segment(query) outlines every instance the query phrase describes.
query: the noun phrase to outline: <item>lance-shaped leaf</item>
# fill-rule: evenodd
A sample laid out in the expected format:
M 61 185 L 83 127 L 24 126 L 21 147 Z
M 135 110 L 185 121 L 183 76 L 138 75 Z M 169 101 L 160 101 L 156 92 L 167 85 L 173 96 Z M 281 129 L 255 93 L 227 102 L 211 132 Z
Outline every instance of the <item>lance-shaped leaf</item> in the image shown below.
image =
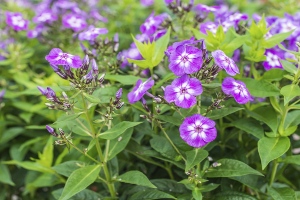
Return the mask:
M 135 171 L 129 171 L 121 175 L 116 178 L 117 181 L 126 183 L 133 184 L 137 185 L 144 186 L 152 188 L 156 188 L 156 186 L 152 184 L 149 180 L 142 172 L 133 170 Z

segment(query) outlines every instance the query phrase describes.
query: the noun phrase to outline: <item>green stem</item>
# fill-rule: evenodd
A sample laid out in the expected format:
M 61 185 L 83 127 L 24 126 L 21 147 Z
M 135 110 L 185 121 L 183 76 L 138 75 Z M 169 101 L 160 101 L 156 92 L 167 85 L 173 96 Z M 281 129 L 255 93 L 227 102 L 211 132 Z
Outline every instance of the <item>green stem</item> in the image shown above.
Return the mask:
M 277 168 L 279 164 L 277 161 L 277 159 L 273 161 L 273 164 L 271 176 L 269 184 L 269 186 L 273 186 L 272 185 L 274 181 L 276 176 Z
M 97 135 L 91 119 L 88 113 L 87 105 L 83 95 L 81 92 L 81 95 L 85 112 L 86 118 L 90 127 L 93 139 L 95 140 L 95 143 L 99 158 L 102 163 L 102 165 L 104 172 L 106 180 L 106 183 L 108 187 L 111 197 L 115 198 L 116 196 L 115 188 L 113 183 L 112 182 L 111 176 L 108 169 L 107 162 L 106 162 L 101 149 L 99 141 L 97 137 Z
M 175 150 L 181 157 L 186 163 L 186 159 L 184 157 L 172 141 L 168 135 L 165 131 L 161 124 L 158 120 L 155 120 L 163 132 L 166 138 L 170 143 Z

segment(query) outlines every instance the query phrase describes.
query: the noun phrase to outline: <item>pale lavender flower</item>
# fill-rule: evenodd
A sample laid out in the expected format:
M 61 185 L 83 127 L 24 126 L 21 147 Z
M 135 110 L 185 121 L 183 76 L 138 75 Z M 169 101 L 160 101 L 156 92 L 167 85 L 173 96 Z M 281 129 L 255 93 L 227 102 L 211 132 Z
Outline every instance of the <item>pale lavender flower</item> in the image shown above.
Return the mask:
M 154 1 L 155 0 L 140 0 L 140 3 L 144 6 L 146 7 L 149 6 L 153 5 Z
M 153 78 L 149 78 L 148 80 L 143 83 L 140 79 L 137 81 L 135 86 L 131 92 L 129 92 L 127 98 L 128 96 L 129 103 L 133 104 L 134 103 L 140 100 L 146 93 L 154 84 L 154 80 L 151 79 Z
M 188 46 L 188 44 L 194 43 L 193 39 L 192 41 L 190 40 L 189 42 L 180 44 L 176 48 L 167 49 L 167 54 L 169 54 L 170 55 L 169 60 L 170 61 L 169 68 L 175 75 L 180 76 L 184 75 L 185 74 L 191 74 L 196 72 L 199 71 L 202 66 L 202 61 L 203 63 L 202 56 L 202 51 L 199 49 L 193 46 Z
M 65 14 L 62 19 L 62 23 L 65 28 L 70 28 L 76 32 L 82 31 L 82 30 L 86 28 L 87 24 L 86 20 L 82 17 L 80 15 L 72 14 Z
M 57 21 L 58 18 L 57 15 L 54 14 L 53 11 L 49 10 L 44 10 L 44 11 L 40 13 L 33 18 L 33 21 L 38 24 L 41 23 L 51 23 L 55 21 Z
M 80 40 L 84 40 L 93 41 L 99 36 L 97 35 L 103 34 L 107 34 L 108 32 L 109 31 L 105 28 L 95 28 L 94 26 L 90 26 L 86 31 L 80 33 L 78 37 L 79 39 Z
M 226 56 L 224 52 L 220 50 L 215 50 L 217 51 L 212 52 L 212 55 L 216 64 L 221 68 L 225 70 L 229 75 L 234 76 L 237 74 L 239 74 L 239 69 L 233 60 L 227 56 Z
M 265 70 L 269 70 L 274 68 L 278 68 L 282 69 L 283 68 L 281 63 L 280 60 L 283 59 L 284 55 L 284 52 L 283 52 L 278 49 L 268 49 L 265 51 L 266 61 L 263 62 L 263 67 L 264 65 Z
M 116 93 L 115 97 L 116 95 L 116 99 L 121 99 L 122 95 L 122 88 L 120 88 Z
M 80 68 L 82 64 L 82 62 L 79 56 L 75 56 L 67 53 L 64 53 L 61 49 L 57 48 L 53 48 L 50 52 L 45 58 L 50 64 L 55 65 L 59 65 L 68 66 L 74 68 Z
M 196 96 L 200 95 L 203 91 L 201 83 L 198 79 L 194 78 L 189 78 L 189 76 L 188 75 L 184 75 L 176 79 L 169 85 L 165 88 L 165 100 L 170 103 L 174 102 L 176 106 L 184 108 L 189 108 L 195 105 L 197 101 Z
M 30 38 L 35 38 L 39 36 L 45 29 L 46 31 L 46 26 L 45 28 L 44 24 L 38 24 L 35 29 L 31 30 L 28 30 L 27 33 L 27 37 Z
M 28 23 L 29 21 L 24 19 L 21 13 L 18 13 L 6 12 L 6 21 L 7 25 L 14 29 L 16 31 L 26 30 L 28 27 Z
M 199 114 L 196 114 L 189 117 L 186 117 L 183 122 L 180 126 L 179 129 L 181 138 L 189 145 L 193 147 L 198 148 L 202 147 L 216 139 L 217 135 L 217 131 L 215 127 L 215 123 L 214 121 Z
M 228 77 L 224 79 L 222 85 L 222 90 L 226 95 L 230 95 L 234 97 L 235 101 L 240 104 L 245 104 L 253 100 L 253 98 L 246 87 L 246 85 L 241 81 L 236 80 L 230 77 Z
M 212 22 L 203 22 L 205 23 L 201 23 L 200 26 L 200 31 L 205 34 L 207 34 L 206 30 L 207 32 L 207 30 L 213 33 L 216 33 L 218 26 L 216 23 Z
M 90 11 L 90 16 L 96 20 L 101 21 L 105 23 L 108 22 L 107 18 L 106 18 L 101 15 L 100 14 L 97 10 L 94 9 Z

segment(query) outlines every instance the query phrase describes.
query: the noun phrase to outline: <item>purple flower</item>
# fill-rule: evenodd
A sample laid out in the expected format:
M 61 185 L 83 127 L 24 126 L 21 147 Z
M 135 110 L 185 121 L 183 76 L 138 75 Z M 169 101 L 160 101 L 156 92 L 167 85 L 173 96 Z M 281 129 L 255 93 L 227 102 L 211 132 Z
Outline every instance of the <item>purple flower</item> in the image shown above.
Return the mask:
M 205 34 L 207 34 L 206 32 L 207 30 L 213 33 L 216 33 L 218 27 L 216 23 L 212 22 L 203 22 L 205 23 L 201 23 L 200 27 L 200 31 Z
M 19 13 L 6 12 L 6 21 L 7 25 L 11 27 L 16 31 L 26 30 L 28 26 L 28 20 L 25 20 L 22 15 L 23 14 Z
M 143 6 L 148 7 L 146 6 L 151 6 L 154 2 L 154 0 L 140 0 L 140 2 Z
M 101 15 L 100 14 L 97 10 L 94 9 L 90 11 L 90 16 L 96 20 L 101 21 L 105 23 L 108 21 L 107 18 L 106 18 Z
M 62 19 L 62 23 L 64 27 L 73 29 L 76 33 L 77 32 L 81 31 L 86 28 L 87 24 L 87 23 L 84 18 L 79 15 L 73 14 L 65 14 Z
M 167 4 L 167 5 L 172 3 L 174 1 L 172 0 L 164 0 L 165 4 Z
M 205 146 L 207 143 L 211 142 L 216 139 L 217 135 L 217 131 L 215 127 L 215 123 L 214 121 L 199 114 L 196 114 L 189 117 L 185 118 L 183 122 L 180 126 L 179 129 L 181 138 L 189 145 L 193 147 L 198 148 Z
M 191 74 L 196 72 L 199 71 L 202 66 L 202 61 L 203 63 L 202 56 L 202 51 L 199 49 L 193 46 L 187 46 L 189 45 L 191 41 L 184 44 L 177 46 L 175 50 L 174 48 L 171 52 L 169 48 L 166 53 L 170 55 L 169 60 L 170 62 L 169 67 L 172 72 L 177 76 L 181 76 L 185 74 Z
M 221 68 L 225 70 L 229 75 L 234 76 L 237 74 L 239 74 L 239 69 L 236 65 L 234 61 L 230 58 L 226 56 L 224 52 L 220 50 L 215 50 L 217 51 L 212 52 L 212 55 L 214 59 L 216 64 Z
M 50 52 L 45 58 L 50 64 L 54 65 L 58 65 L 69 66 L 73 68 L 80 68 L 82 64 L 82 62 L 79 56 L 75 56 L 67 53 L 64 53 L 61 49 L 57 48 L 53 48 Z
M 94 28 L 94 26 L 90 26 L 88 30 L 80 33 L 78 37 L 80 39 L 78 40 L 83 40 L 94 41 L 98 35 L 103 34 L 107 34 L 108 32 L 109 31 L 105 28 Z
M 57 137 L 58 137 L 58 135 L 55 131 L 54 128 L 50 127 L 52 126 L 46 125 L 46 128 L 47 130 L 52 136 Z
M 46 10 L 37 15 L 33 18 L 33 21 L 38 24 L 41 23 L 51 23 L 57 20 L 58 19 L 57 15 L 56 15 L 50 10 Z
M 132 91 L 128 93 L 128 97 L 129 103 L 133 104 L 134 103 L 140 100 L 145 94 L 154 84 L 154 80 L 151 79 L 153 78 L 149 78 L 148 80 L 143 83 L 142 84 L 142 80 L 139 79 L 136 83 L 136 84 Z
M 170 103 L 174 102 L 176 106 L 184 108 L 189 108 L 196 104 L 197 100 L 196 101 L 196 96 L 200 95 L 203 91 L 201 83 L 198 79 L 194 78 L 189 78 L 189 76 L 188 75 L 184 75 L 174 80 L 171 85 L 168 85 L 165 89 L 165 100 Z
M 248 102 L 254 100 L 246 87 L 246 85 L 241 81 L 236 80 L 230 77 L 228 77 L 224 79 L 222 85 L 222 90 L 226 95 L 230 95 L 234 97 L 235 101 L 240 104 L 245 104 Z
M 121 99 L 122 95 L 122 88 L 120 88 L 116 93 L 115 97 L 117 98 L 115 99 Z
M 266 57 L 266 61 L 263 62 L 263 67 L 264 65 L 265 70 L 269 70 L 275 68 L 283 68 L 281 64 L 280 59 L 283 59 L 284 53 L 285 52 L 280 52 L 280 50 L 274 49 L 267 49 L 265 52 Z
M 1 92 L 0 90 L 0 102 L 1 102 L 6 92 L 6 90 L 2 90 Z
M 168 16 L 169 15 L 164 13 L 156 16 L 154 16 L 154 13 L 152 13 L 145 21 L 140 27 L 140 31 L 144 34 L 151 35 L 155 33 L 157 29 L 160 25 Z

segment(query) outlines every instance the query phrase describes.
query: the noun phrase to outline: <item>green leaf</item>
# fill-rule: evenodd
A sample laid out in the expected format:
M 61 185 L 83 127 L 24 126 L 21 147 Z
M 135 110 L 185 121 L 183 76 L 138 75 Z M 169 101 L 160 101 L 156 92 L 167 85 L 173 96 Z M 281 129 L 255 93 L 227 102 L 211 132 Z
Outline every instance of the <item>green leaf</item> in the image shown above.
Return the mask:
M 110 129 L 99 135 L 98 136 L 99 138 L 111 140 L 116 138 L 120 136 L 123 133 L 129 128 L 136 126 L 142 123 L 143 122 L 135 122 L 123 121 L 114 126 Z
M 178 156 L 177 152 L 174 149 L 170 143 L 166 138 L 161 136 L 157 136 L 155 135 L 150 141 L 150 143 L 151 147 L 162 155 L 173 160 Z
M 152 56 L 154 52 L 154 46 L 155 44 L 153 43 L 149 43 L 151 42 L 147 43 L 148 42 L 143 43 L 137 40 L 132 36 L 135 44 L 143 58 L 148 61 L 152 59 Z
M 236 107 L 232 107 L 230 108 L 224 108 L 213 110 L 206 115 L 206 117 L 207 117 L 213 120 L 219 119 L 224 117 L 228 115 L 243 109 L 243 108 Z
M 283 41 L 292 34 L 294 30 L 292 30 L 288 32 L 285 32 L 274 35 L 263 42 L 263 44 L 262 44 L 264 48 L 268 49 L 273 47 L 277 45 Z
M 279 162 L 281 162 L 291 164 L 300 165 L 300 155 L 294 155 L 292 156 L 288 156 L 284 158 L 279 160 Z
M 202 200 L 203 196 L 202 198 L 202 194 L 200 190 L 200 189 L 195 187 L 192 191 L 193 198 L 196 200 Z
M 293 110 L 295 111 L 291 111 L 287 113 L 286 119 L 284 125 L 284 129 L 285 129 L 291 126 L 296 126 L 300 124 L 300 110 Z
M 11 179 L 11 176 L 9 171 L 6 165 L 0 164 L 0 182 L 5 183 L 3 184 L 8 184 L 12 186 L 16 186 L 15 185 Z
M 36 161 L 40 163 L 44 166 L 49 167 L 53 166 L 52 165 L 53 159 L 53 146 L 54 148 L 53 141 L 53 137 L 54 136 L 50 135 L 48 140 L 43 150 L 43 153 L 41 154 L 39 154 L 39 160 Z
M 289 127 L 285 129 L 281 130 L 283 131 L 279 133 L 281 134 L 279 135 L 284 136 L 289 136 L 294 133 L 295 133 L 298 127 L 299 126 L 292 126 L 290 127 Z
M 86 94 L 88 93 L 83 92 L 84 97 L 91 103 L 100 103 L 100 99 L 92 95 Z
M 276 68 L 272 69 L 268 71 L 266 71 L 263 75 L 262 79 L 270 82 L 273 81 L 279 81 L 283 78 L 286 73 L 284 70 L 280 69 L 274 69 Z
M 71 197 L 69 200 L 95 200 L 93 199 L 101 200 L 103 198 L 99 193 L 86 189 L 85 189 Z M 51 193 L 55 199 L 58 199 L 60 197 L 63 190 L 63 188 L 55 190 Z
M 297 200 L 296 197 L 295 191 L 293 189 L 285 187 L 283 188 L 274 188 L 268 187 L 268 192 L 273 199 L 280 200 Z
M 59 199 L 60 200 L 66 200 L 78 193 L 86 188 L 96 180 L 99 174 L 101 167 L 100 165 L 90 165 L 81 168 L 74 171 L 73 172 L 68 179 L 64 188 L 62 194 Z
M 158 190 L 153 190 L 153 189 L 151 190 L 147 190 L 138 192 L 133 195 L 128 199 L 131 200 L 143 200 L 143 199 L 147 200 L 152 199 L 150 200 L 161 199 L 176 199 L 175 197 L 169 194 Z
M 208 152 L 206 150 L 198 148 L 196 148 L 191 151 L 187 151 L 186 154 L 186 161 L 187 159 L 185 170 L 186 171 L 190 170 L 191 168 L 198 164 L 202 161 L 208 156 Z
M 290 141 L 288 137 L 280 137 L 274 138 L 264 137 L 260 139 L 258 143 L 258 150 L 261 161 L 263 171 L 268 164 L 268 163 L 275 159 L 279 158 L 281 156 L 289 149 L 290 145 Z
M 255 197 L 242 193 L 237 192 L 233 191 L 224 191 L 226 192 L 221 192 L 216 194 L 215 196 L 214 194 L 214 200 L 258 200 Z
M 246 175 L 242 176 L 230 177 L 230 179 L 237 181 L 253 189 L 260 189 L 263 185 L 263 183 L 264 177 L 253 175 Z
M 112 140 L 110 142 L 108 153 L 108 157 L 107 161 L 111 160 L 113 158 L 122 151 L 124 150 L 130 139 L 133 132 L 133 128 L 129 128 L 119 137 Z
M 246 85 L 248 89 L 251 94 L 252 95 L 256 97 L 263 97 L 276 96 L 280 94 L 279 91 L 279 89 L 274 85 L 265 80 L 257 80 L 250 78 L 243 78 L 242 80 Z
M 297 69 L 295 65 L 285 60 L 280 60 L 281 63 L 284 69 L 285 70 L 290 73 L 295 74 L 297 73 Z
M 57 173 L 62 175 L 68 177 L 76 170 L 80 168 L 80 166 L 83 166 L 84 164 L 84 163 L 80 161 L 76 161 L 72 160 L 73 161 L 67 161 L 60 164 L 52 167 L 52 169 L 56 171 Z
M 206 39 L 207 35 L 206 35 L 199 31 L 201 30 L 193 28 L 192 31 L 197 40 Z
M 162 121 L 170 123 L 174 125 L 179 126 L 182 124 L 182 119 L 177 117 L 164 115 L 156 115 L 154 116 L 157 120 L 158 119 Z
M 162 60 L 165 54 L 164 53 L 168 46 L 169 41 L 170 37 L 170 29 L 169 27 L 167 33 L 160 38 L 156 41 L 154 42 L 155 44 L 154 54 L 152 58 L 152 62 L 153 66 L 157 66 Z
M 264 135 L 264 131 L 260 123 L 255 120 L 247 119 L 238 119 L 240 120 L 233 121 L 231 124 L 235 126 L 235 127 L 240 129 L 246 132 L 251 134 L 257 138 L 259 139 L 263 137 Z
M 54 173 L 54 169 L 53 171 L 51 168 L 47 167 L 44 166 L 39 163 L 35 162 L 26 161 L 22 162 L 14 160 L 10 160 L 12 161 L 4 161 L 1 163 L 6 164 L 10 164 L 17 165 L 28 170 L 36 171 L 44 173 Z
M 105 79 L 113 81 L 115 81 L 119 82 L 124 85 L 133 85 L 140 79 L 145 80 L 137 76 L 129 75 L 118 75 L 106 74 L 105 77 Z M 101 90 L 103 89 L 102 87 Z
M 243 35 L 245 36 L 239 36 L 232 40 L 231 40 L 229 44 L 225 45 L 226 46 L 219 48 L 227 55 L 232 55 L 234 51 L 244 44 L 246 39 L 247 39 L 248 35 Z
M 286 49 L 282 44 L 278 44 L 278 47 L 283 50 L 290 53 L 295 55 L 296 56 L 300 56 L 300 52 L 297 52 Z
M 169 73 L 165 75 L 164 75 L 162 80 L 159 81 L 155 83 L 155 85 L 153 87 L 155 90 L 159 88 L 163 85 L 170 80 L 172 80 L 176 78 L 177 77 L 173 74 L 175 73 Z
M 151 67 L 151 63 L 148 62 L 150 61 L 144 60 L 135 60 L 127 58 L 127 59 L 129 63 L 133 63 L 140 67 L 144 69 L 149 68 Z
M 299 86 L 294 84 L 289 84 L 291 85 L 287 85 L 281 88 L 280 92 L 284 97 L 284 105 L 287 105 L 291 100 L 297 96 L 299 96 L 300 92 L 300 88 Z
M 126 183 L 133 184 L 137 185 L 144 186 L 152 188 L 156 188 L 156 186 L 152 184 L 149 180 L 142 172 L 133 170 L 135 171 L 130 171 L 125 173 L 121 175 L 116 178 L 117 181 Z
M 84 113 L 85 112 L 78 112 L 80 113 L 70 114 L 71 115 L 65 114 L 62 115 L 53 123 L 56 124 L 72 120 L 74 120 L 80 116 L 80 115 Z
M 209 177 L 230 177 L 241 176 L 250 174 L 263 176 L 261 173 L 255 170 L 246 164 L 240 161 L 232 159 L 222 159 L 217 161 L 217 163 L 221 165 L 208 170 L 206 174 L 208 178 Z

